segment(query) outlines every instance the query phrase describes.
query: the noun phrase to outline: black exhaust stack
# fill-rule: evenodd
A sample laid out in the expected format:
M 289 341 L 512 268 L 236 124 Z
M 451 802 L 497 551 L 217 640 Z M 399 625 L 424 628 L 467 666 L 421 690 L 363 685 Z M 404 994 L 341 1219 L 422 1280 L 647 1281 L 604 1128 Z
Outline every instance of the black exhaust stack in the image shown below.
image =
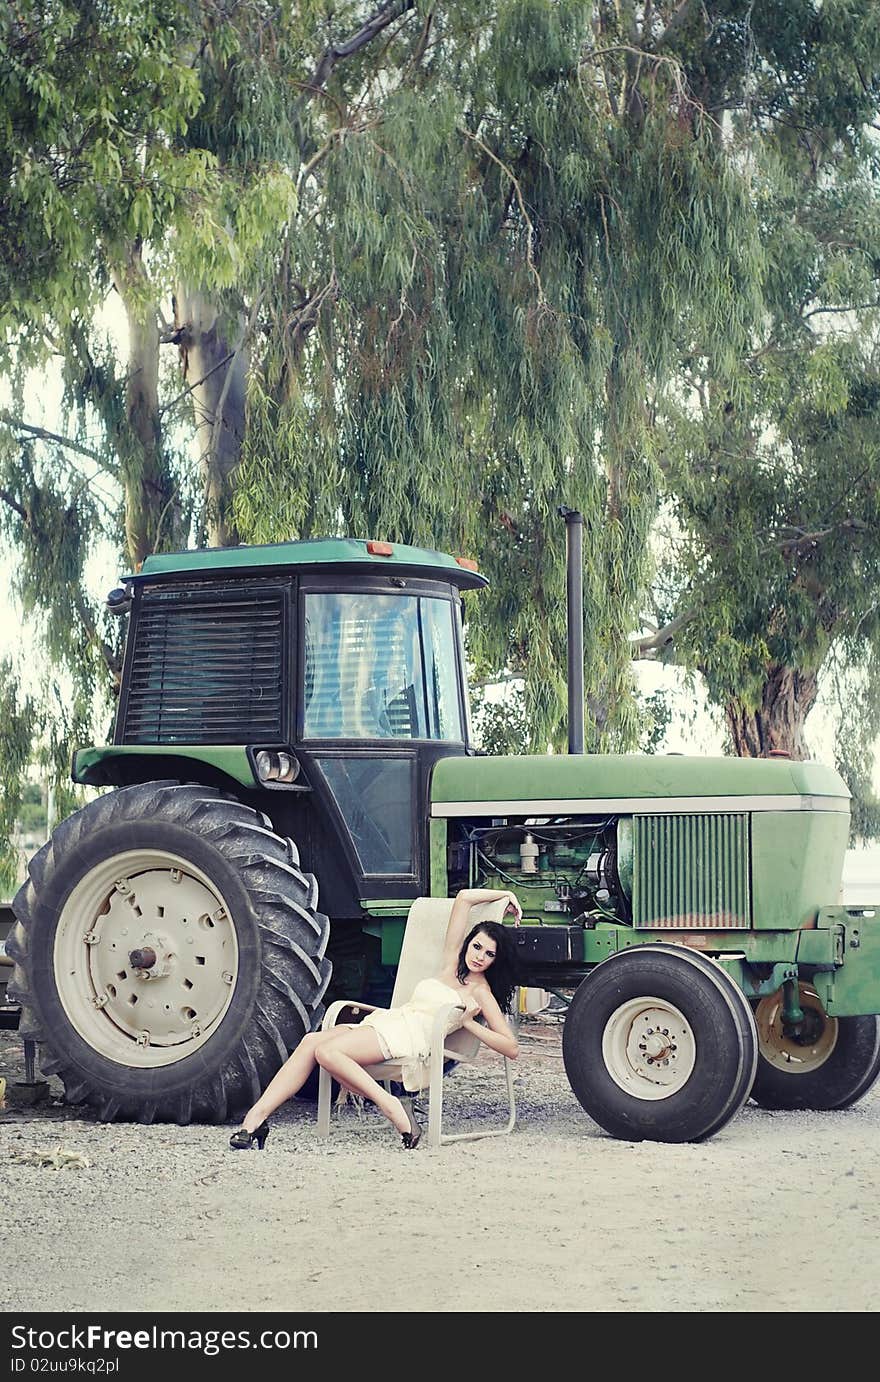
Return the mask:
M 567 598 L 568 710 L 568 754 L 584 754 L 584 647 L 583 624 L 583 514 L 562 504 L 557 511 L 566 521 L 567 568 L 566 573 Z

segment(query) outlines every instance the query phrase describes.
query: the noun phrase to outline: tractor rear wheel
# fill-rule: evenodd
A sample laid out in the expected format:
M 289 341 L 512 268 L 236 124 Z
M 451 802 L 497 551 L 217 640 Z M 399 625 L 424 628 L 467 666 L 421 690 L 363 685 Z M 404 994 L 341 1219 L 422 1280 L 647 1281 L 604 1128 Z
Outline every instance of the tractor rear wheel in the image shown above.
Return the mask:
M 658 944 L 635 947 L 608 957 L 582 981 L 567 1012 L 563 1032 L 563 1059 L 574 1093 L 588 1114 L 613 1136 L 631 1141 L 696 1142 L 713 1135 L 733 1117 L 747 1099 L 756 1067 L 757 1039 L 751 1010 L 741 990 L 718 964 L 681 946 Z
M 783 1025 L 782 990 L 759 1001 L 755 1011 L 759 1042 L 758 1065 L 751 1098 L 761 1107 L 774 1110 L 839 1110 L 851 1106 L 869 1090 L 880 1072 L 880 1018 L 874 1015 L 834 1018 L 827 1015 L 815 988 L 803 981 L 799 983 L 799 1002 L 805 1018 L 796 1031 Z
M 18 921 L 6 948 L 17 964 L 10 987 L 22 1005 L 21 1032 L 40 1041 L 43 1071 L 61 1076 L 68 1102 L 95 1105 L 103 1119 L 218 1122 L 250 1105 L 299 1039 L 319 1021 L 331 967 L 325 957 L 329 920 L 316 910 L 317 884 L 299 869 L 295 845 L 274 833 L 266 816 L 211 788 L 157 781 L 112 791 L 63 821 L 29 866 L 29 878 L 12 903 Z

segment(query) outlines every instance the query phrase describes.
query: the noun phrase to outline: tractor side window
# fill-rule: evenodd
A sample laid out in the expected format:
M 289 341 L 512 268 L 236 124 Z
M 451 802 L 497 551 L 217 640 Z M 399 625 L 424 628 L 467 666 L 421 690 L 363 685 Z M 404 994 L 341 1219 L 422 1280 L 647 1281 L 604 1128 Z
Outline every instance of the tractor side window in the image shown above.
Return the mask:
M 412 875 L 414 866 L 413 829 L 413 758 L 322 757 L 319 761 L 355 847 L 365 875 Z
M 453 623 L 453 606 L 445 601 L 422 599 L 420 603 L 429 725 L 429 737 L 440 740 L 460 742 L 463 738 L 456 668 L 456 630 Z
M 320 592 L 305 595 L 304 738 L 387 739 L 437 739 L 462 741 L 452 604 L 446 600 L 375 594 L 334 594 Z

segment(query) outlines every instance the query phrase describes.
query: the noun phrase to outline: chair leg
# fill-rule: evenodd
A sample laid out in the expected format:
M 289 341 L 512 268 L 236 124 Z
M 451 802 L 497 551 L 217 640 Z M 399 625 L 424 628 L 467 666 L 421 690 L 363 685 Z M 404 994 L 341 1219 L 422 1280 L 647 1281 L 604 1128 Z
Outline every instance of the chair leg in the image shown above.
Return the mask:
M 508 1133 L 512 1131 L 515 1125 L 516 1119 L 516 1108 L 513 1078 L 513 1069 L 511 1061 L 505 1057 L 504 1062 L 509 1109 L 509 1116 L 507 1125 L 503 1131 Z
M 317 1126 L 317 1135 L 321 1137 L 329 1137 L 330 1129 L 331 1101 L 332 1083 L 330 1075 L 323 1067 L 319 1067 L 318 1089 Z
M 512 1063 L 504 1056 L 504 1064 L 509 1110 L 509 1114 L 506 1126 L 464 1133 L 448 1134 L 439 1133 L 439 1142 L 444 1145 L 451 1142 L 477 1140 L 488 1137 L 506 1135 L 514 1130 L 516 1119 L 516 1109 L 513 1079 Z
M 443 1074 L 444 1052 L 442 1041 L 435 1043 L 430 1056 L 430 1074 L 427 1142 L 429 1147 L 434 1148 L 440 1146 L 442 1139 L 443 1096 L 444 1078 Z

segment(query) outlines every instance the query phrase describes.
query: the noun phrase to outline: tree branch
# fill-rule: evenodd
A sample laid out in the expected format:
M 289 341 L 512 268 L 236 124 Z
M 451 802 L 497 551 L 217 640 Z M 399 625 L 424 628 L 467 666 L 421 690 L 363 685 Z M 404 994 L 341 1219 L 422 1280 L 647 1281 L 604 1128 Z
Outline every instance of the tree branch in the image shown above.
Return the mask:
M 684 26 L 693 13 L 702 8 L 703 0 L 682 0 L 679 4 L 667 23 L 663 31 L 658 37 L 654 46 L 655 51 L 665 45 L 674 37 L 678 30 Z
M 425 17 L 422 30 L 410 60 L 409 67 L 418 68 L 428 48 L 430 36 L 434 18 L 434 9 L 429 9 Z
M 525 671 L 512 671 L 503 673 L 470 683 L 472 691 L 482 691 L 489 687 L 515 682 L 523 682 L 525 679 Z
M 112 647 L 102 638 L 92 617 L 92 613 L 85 601 L 81 591 L 77 589 L 73 593 L 73 603 L 82 624 L 89 639 L 98 649 L 113 680 L 114 685 L 118 688 L 121 681 L 121 665 Z
M 703 104 L 688 94 L 681 63 L 677 59 L 625 43 L 617 43 L 588 49 L 579 60 L 578 65 L 579 69 L 597 58 L 601 60 L 606 56 L 616 53 L 624 53 L 628 59 L 637 58 L 640 64 L 644 59 L 656 66 L 662 64 L 670 69 L 677 96 L 682 104 L 690 107 L 701 115 L 708 116 L 708 111 Z
M 657 653 L 663 651 L 672 643 L 679 632 L 694 616 L 694 610 L 688 610 L 677 616 L 664 626 L 651 634 L 645 635 L 631 641 L 629 645 L 632 659 L 650 659 Z
M 527 212 L 520 184 L 512 170 L 476 135 L 471 133 L 464 126 L 459 126 L 459 132 L 480 147 L 485 153 L 510 179 L 514 189 L 519 207 L 527 228 L 526 254 L 528 267 L 536 282 L 539 303 L 543 308 L 548 306 L 544 293 L 542 282 L 533 257 L 534 226 Z
M 832 307 L 819 307 L 801 315 L 801 320 L 805 321 L 816 315 L 825 314 L 844 314 L 848 312 L 854 312 L 866 310 L 875 310 L 880 308 L 880 301 L 859 304 L 852 304 L 848 306 Z
M 26 423 L 10 414 L 5 410 L 0 410 L 0 421 L 16 431 L 24 432 L 39 439 L 54 442 L 72 450 L 92 460 L 109 474 L 115 477 L 116 472 L 108 468 L 99 454 L 92 449 L 77 441 L 40 427 Z
M 820 530 L 808 531 L 790 528 L 795 535 L 770 544 L 764 550 L 768 551 L 773 550 L 785 552 L 797 549 L 806 544 L 814 546 L 828 537 L 841 531 L 864 532 L 870 530 L 870 525 L 863 520 L 850 517 L 836 524 L 830 525 Z
M 201 377 L 186 388 L 182 392 L 159 409 L 159 417 L 163 416 L 175 407 L 198 388 L 214 373 L 228 364 L 234 357 L 236 350 L 231 351 Z M 185 330 L 185 325 L 181 330 Z
M 338 61 L 353 55 L 369 44 L 375 37 L 397 19 L 415 7 L 415 0 L 390 0 L 385 4 L 380 6 L 350 38 L 339 44 L 332 43 L 325 49 L 303 94 L 295 104 L 295 113 L 300 113 L 313 95 L 321 93 Z
M 4 489 L 0 488 L 0 499 L 15 511 L 27 525 L 29 522 L 29 516 L 27 512 L 15 499 L 10 492 Z
M 327 283 L 321 289 L 307 297 L 306 301 L 302 303 L 291 333 L 292 345 L 292 358 L 297 359 L 308 335 L 316 324 L 325 301 L 335 301 L 339 287 L 334 268 Z

